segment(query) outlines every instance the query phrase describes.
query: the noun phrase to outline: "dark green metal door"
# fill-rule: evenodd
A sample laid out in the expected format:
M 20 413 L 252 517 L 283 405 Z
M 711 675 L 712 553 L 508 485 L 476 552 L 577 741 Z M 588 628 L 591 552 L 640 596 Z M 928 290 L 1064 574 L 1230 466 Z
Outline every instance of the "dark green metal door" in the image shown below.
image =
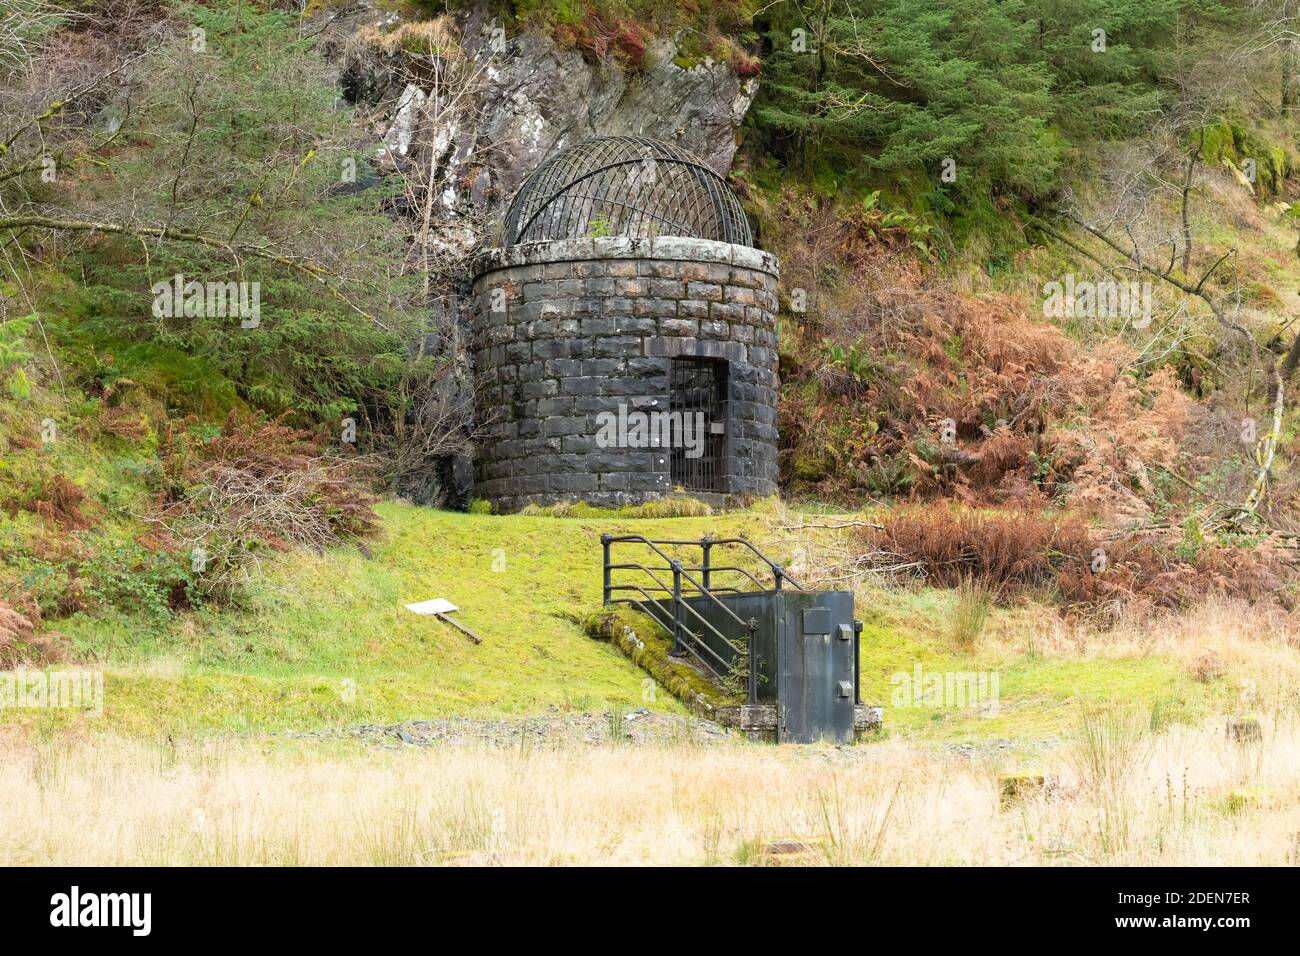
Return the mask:
M 855 663 L 853 659 L 853 596 L 851 592 L 787 592 L 782 593 L 783 606 L 778 615 L 778 741 L 796 743 L 816 742 L 851 743 L 853 739 Z

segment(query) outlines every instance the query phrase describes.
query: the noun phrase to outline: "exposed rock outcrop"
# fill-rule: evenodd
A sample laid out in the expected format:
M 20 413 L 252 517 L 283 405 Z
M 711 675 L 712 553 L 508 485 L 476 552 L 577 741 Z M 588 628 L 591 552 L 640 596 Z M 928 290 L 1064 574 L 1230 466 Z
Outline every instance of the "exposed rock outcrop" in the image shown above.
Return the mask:
M 672 143 L 692 152 L 722 176 L 728 174 L 736 148 L 736 132 L 753 98 L 757 81 L 738 78 L 729 63 L 707 63 L 685 69 L 675 64 L 676 47 L 670 40 L 659 40 L 650 46 L 647 70 L 631 77 L 621 68 L 588 64 L 577 51 L 561 48 L 544 36 L 525 35 L 509 44 L 508 53 L 493 62 L 485 97 L 485 122 L 481 133 L 499 148 L 490 168 L 500 192 L 511 195 L 529 172 L 550 152 L 596 135 L 640 135 Z
M 706 60 L 687 68 L 677 64 L 675 41 L 661 37 L 650 44 L 641 70 L 632 72 L 615 61 L 590 63 L 579 50 L 563 47 L 543 33 L 531 30 L 507 37 L 482 13 L 404 26 L 390 13 L 363 2 L 333 17 L 326 46 L 339 62 L 341 89 L 348 100 L 384 110 L 379 131 L 389 154 L 384 158 L 391 169 L 429 161 L 417 151 L 434 148 L 446 187 L 440 191 L 439 202 L 448 216 L 473 210 L 494 223 L 521 182 L 550 152 L 597 135 L 640 135 L 680 145 L 722 175 L 728 174 L 737 147 L 737 133 L 755 95 L 757 80 L 739 76 L 729 62 Z M 439 109 L 436 90 L 419 84 L 422 56 L 409 52 L 420 44 L 382 41 L 403 28 L 411 38 L 435 32 L 463 48 L 475 77 L 476 94 L 449 115 Z M 437 128 L 421 127 L 420 113 L 439 117 Z

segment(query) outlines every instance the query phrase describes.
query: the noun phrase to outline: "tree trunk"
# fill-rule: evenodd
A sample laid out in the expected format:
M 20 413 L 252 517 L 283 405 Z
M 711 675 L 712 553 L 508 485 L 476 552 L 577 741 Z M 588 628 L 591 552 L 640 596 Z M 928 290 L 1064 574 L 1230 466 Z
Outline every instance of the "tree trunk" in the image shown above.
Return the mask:
M 1281 86 L 1281 114 L 1284 119 L 1294 109 L 1295 103 L 1296 42 L 1288 37 L 1283 43 L 1280 54 Z M 1295 16 L 1294 4 L 1293 0 L 1289 0 L 1282 5 L 1283 21 L 1289 24 Z
M 1300 365 L 1300 333 L 1297 333 L 1281 365 L 1280 374 L 1283 383 L 1288 383 Z
M 1202 154 L 1205 140 L 1205 131 L 1203 127 L 1200 131 L 1197 146 L 1189 156 L 1182 189 L 1181 202 L 1182 234 L 1183 249 L 1182 260 L 1182 270 L 1185 275 L 1189 274 L 1191 269 L 1192 237 L 1189 212 L 1190 194 L 1193 183 L 1195 166 Z

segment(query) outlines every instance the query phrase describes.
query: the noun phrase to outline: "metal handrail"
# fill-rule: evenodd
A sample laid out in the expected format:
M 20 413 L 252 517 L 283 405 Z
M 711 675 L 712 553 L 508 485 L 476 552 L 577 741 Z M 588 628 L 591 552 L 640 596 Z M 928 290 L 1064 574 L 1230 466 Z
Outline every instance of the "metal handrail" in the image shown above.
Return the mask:
M 682 565 L 682 570 L 717 573 L 722 572 L 736 572 L 744 576 L 760 589 L 764 589 L 763 584 L 747 570 L 738 566 L 716 565 Z M 671 571 L 671 566 L 648 566 L 632 563 L 627 564 L 609 564 L 609 570 L 620 570 Z M 710 590 L 739 590 L 733 587 L 719 588 L 715 587 Z
M 721 679 L 725 676 L 724 672 L 729 669 L 729 665 L 707 644 L 699 643 L 699 647 L 710 654 L 717 663 L 716 666 L 706 661 L 694 645 L 699 638 L 687 631 L 687 635 L 691 637 L 690 641 L 681 641 L 680 646 L 689 653 L 703 666 L 712 671 Z M 657 615 L 665 609 L 647 596 L 645 601 L 632 599 L 627 602 L 635 605 L 671 636 L 672 632 Z M 731 641 L 727 642 L 739 654 L 740 652 Z M 716 635 L 717 630 L 705 622 Z M 726 637 L 719 634 L 720 638 L 726 642 Z
M 729 608 L 717 600 L 711 591 L 692 578 L 682 568 L 681 562 L 671 557 L 661 550 L 652 542 L 640 536 L 633 536 L 622 539 L 613 539 L 612 536 L 602 535 L 602 542 L 605 546 L 607 557 L 609 545 L 620 540 L 628 541 L 633 540 L 638 540 L 651 548 L 654 552 L 667 561 L 674 571 L 675 576 L 684 576 L 688 582 L 703 594 L 709 596 L 714 603 L 744 627 L 748 625 Z M 606 558 L 605 565 L 605 586 L 608 591 L 610 584 L 609 572 L 613 569 Z M 642 569 L 660 584 L 649 569 L 642 566 Z M 607 598 L 605 604 L 609 603 Z
M 683 642 L 681 646 L 694 657 L 704 667 L 714 672 L 720 680 L 724 678 L 728 665 L 706 644 L 699 642 L 698 646 L 709 653 L 718 660 L 721 668 L 710 665 L 700 654 L 693 642 Z
M 638 569 L 643 571 L 658 587 L 653 590 L 661 590 L 671 594 L 674 590 L 655 575 L 652 569 L 644 567 Z M 607 591 L 616 589 L 615 587 L 607 583 L 606 586 Z M 614 570 L 614 566 L 610 566 L 608 570 Z M 609 580 L 607 571 L 607 581 Z
M 738 653 L 742 653 L 741 648 L 723 634 L 694 608 L 688 604 L 684 604 L 684 609 L 690 611 L 699 621 L 722 641 Z M 656 600 L 647 592 L 654 591 L 663 591 L 673 593 L 667 589 L 658 587 L 648 589 L 641 586 L 624 584 L 612 586 L 610 591 L 635 591 L 639 593 L 648 601 Z M 747 622 L 740 622 L 747 627 Z
M 615 601 L 636 606 L 673 639 L 673 656 L 689 655 L 724 683 L 737 671 L 741 654 L 748 657 L 748 704 L 759 704 L 758 616 L 744 621 L 732 607 L 718 599 L 717 593 L 755 594 L 732 586 L 712 587 L 713 573 L 737 573 L 759 589 L 753 601 L 736 601 L 741 608 L 752 608 L 775 626 L 775 634 L 768 635 L 778 648 L 784 647 L 787 609 L 781 593 L 785 582 L 804 592 L 802 585 L 787 576 L 783 566 L 772 561 L 745 538 L 714 539 L 707 536 L 695 541 L 649 539 L 643 536 L 602 534 L 603 558 L 603 596 L 606 607 Z M 737 565 L 714 565 L 710 559 L 713 545 L 739 545 L 750 550 L 773 571 L 774 590 L 770 593 L 753 573 Z M 662 566 L 629 562 L 615 563 L 610 559 L 613 545 L 622 543 L 642 545 L 666 563 Z M 852 695 L 854 707 L 861 704 L 860 647 L 862 624 L 854 620 L 852 640 Z M 664 548 L 700 547 L 703 555 L 699 566 L 686 564 L 666 552 Z M 614 583 L 614 571 L 638 572 L 653 583 Z M 735 633 L 730 620 L 749 634 L 743 646 L 723 631 Z M 712 604 L 725 614 L 716 624 L 701 612 Z M 672 572 L 671 586 L 655 572 Z M 848 696 L 844 679 L 837 690 L 841 697 Z M 640 597 L 615 597 L 623 592 L 633 592 Z
M 713 592 L 745 593 L 735 586 L 712 588 L 712 574 L 722 572 L 737 573 L 750 581 L 761 591 L 766 590 L 761 581 L 746 569 L 735 565 L 712 565 L 711 550 L 714 545 L 740 545 L 752 551 L 772 571 L 775 591 L 780 593 L 786 581 L 800 591 L 803 586 L 787 575 L 783 566 L 775 563 L 744 538 L 703 538 L 695 541 L 653 540 L 640 535 L 620 535 L 602 534 L 603 560 L 603 599 L 606 606 L 617 600 L 636 605 L 674 639 L 673 653 L 688 652 L 703 666 L 722 679 L 735 663 L 727 661 L 682 620 L 688 613 L 737 656 L 748 653 L 748 703 L 756 705 L 759 679 L 755 643 L 758 621 L 752 617 L 746 622 Z M 684 581 L 691 596 L 703 596 L 748 633 L 745 650 L 700 613 L 699 609 L 684 600 Z M 612 563 L 611 547 L 618 543 L 633 543 L 643 545 L 665 562 L 665 566 L 649 566 L 638 563 Z M 648 576 L 655 586 L 648 589 L 639 585 L 613 584 L 613 574 L 615 570 L 638 571 Z M 688 565 L 666 553 L 660 546 L 669 547 L 700 547 L 702 554 L 701 565 Z M 652 599 L 650 591 L 671 595 L 671 628 L 664 620 L 668 615 L 667 598 Z M 654 571 L 671 571 L 673 575 L 672 589 L 656 575 Z M 616 591 L 635 591 L 641 598 L 613 598 Z M 701 652 L 706 653 L 718 663 L 717 668 L 706 661 Z M 703 580 L 697 580 L 690 572 L 699 572 Z
M 671 636 L 677 637 L 658 615 L 665 610 L 650 595 L 645 588 L 637 585 L 617 585 L 613 590 L 626 590 L 639 592 L 645 601 L 633 599 L 627 601 L 636 605 Z M 722 672 L 729 668 L 729 664 L 715 651 L 706 644 L 701 644 L 702 649 L 709 653 L 717 662 L 717 667 L 705 662 L 694 648 L 685 642 L 681 642 L 681 646 L 690 651 L 698 660 L 721 678 L 725 676 Z M 738 655 L 743 653 L 742 649 L 699 614 L 697 610 L 689 605 L 682 606 L 696 616 L 704 626 Z M 697 637 L 688 630 L 686 634 L 696 641 Z M 650 590 L 661 590 L 654 588 Z
M 648 539 L 640 535 L 602 535 L 602 543 L 607 537 L 610 543 L 644 543 L 667 560 L 672 560 L 656 545 L 695 547 L 701 547 L 704 551 L 706 563 L 709 551 L 715 545 L 741 545 L 749 550 L 769 567 L 773 573 L 777 590 L 781 590 L 783 582 L 788 582 L 797 590 L 806 590 L 802 585 L 788 574 L 783 566 L 774 562 L 761 552 L 753 543 L 742 537 L 728 538 L 712 538 L 707 536 L 698 540 L 668 540 Z M 706 566 L 700 570 L 712 570 Z
M 683 604 L 684 609 L 689 611 L 710 631 L 729 647 L 737 654 L 743 653 L 742 649 L 733 641 L 728 638 L 723 634 L 711 623 L 699 613 L 700 612 L 689 604 Z
M 783 565 L 776 564 L 769 559 L 750 542 L 743 538 L 725 539 L 719 543 L 730 544 L 741 544 L 770 566 L 777 578 L 779 590 L 781 580 L 787 581 L 794 586 L 796 590 L 806 590 L 802 585 L 788 575 Z
M 697 610 L 686 603 L 681 606 L 693 614 L 721 640 L 730 646 L 737 654 L 741 653 L 740 648 L 736 645 L 699 614 Z M 647 568 L 641 567 L 658 586 L 649 590 L 661 591 L 671 594 L 678 594 L 679 590 L 670 589 Z M 741 625 L 747 627 L 748 623 L 741 619 L 715 597 L 711 592 L 700 589 L 700 593 L 708 595 L 713 601 L 729 613 Z M 611 585 L 608 590 L 638 590 L 650 601 L 649 595 L 643 587 L 632 585 Z M 676 640 L 678 635 L 674 634 Z
M 666 610 L 660 604 L 656 603 L 656 599 L 650 596 L 645 589 L 635 585 L 620 586 L 619 590 L 635 590 L 640 592 L 645 601 L 627 598 L 627 603 L 635 604 L 671 636 L 673 630 L 659 618 L 660 612 L 667 614 Z

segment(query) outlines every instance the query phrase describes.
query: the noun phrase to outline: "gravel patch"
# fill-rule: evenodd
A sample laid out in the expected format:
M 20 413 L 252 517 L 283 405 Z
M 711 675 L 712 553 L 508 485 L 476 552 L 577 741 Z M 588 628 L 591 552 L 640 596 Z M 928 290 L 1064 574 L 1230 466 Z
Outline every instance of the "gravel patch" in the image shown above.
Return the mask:
M 708 744 L 729 740 L 728 731 L 717 723 L 699 718 L 669 715 L 638 709 L 624 712 L 619 722 L 613 713 L 561 712 L 557 708 L 554 713 L 520 718 L 479 719 L 459 717 L 406 721 L 389 725 L 363 725 L 337 730 L 290 732 L 289 736 L 301 739 L 360 739 L 370 745 L 387 748 L 481 745 L 511 748 L 536 744 L 551 746 L 577 745 L 594 746 L 618 741 L 638 745 L 685 744 Z
M 599 746 L 617 743 L 637 746 L 734 745 L 747 743 L 745 735 L 705 719 L 659 713 L 640 708 L 623 712 L 620 726 L 612 712 L 574 712 L 552 707 L 549 713 L 515 718 L 484 718 L 452 717 L 304 731 L 290 731 L 287 736 L 297 739 L 354 739 L 380 749 L 431 748 L 442 746 L 488 746 L 497 748 Z M 918 753 L 965 761 L 1016 759 L 1053 749 L 1061 740 L 995 739 L 976 743 L 910 741 Z M 802 758 L 834 763 L 878 760 L 880 752 L 870 739 L 856 744 L 780 748 Z

